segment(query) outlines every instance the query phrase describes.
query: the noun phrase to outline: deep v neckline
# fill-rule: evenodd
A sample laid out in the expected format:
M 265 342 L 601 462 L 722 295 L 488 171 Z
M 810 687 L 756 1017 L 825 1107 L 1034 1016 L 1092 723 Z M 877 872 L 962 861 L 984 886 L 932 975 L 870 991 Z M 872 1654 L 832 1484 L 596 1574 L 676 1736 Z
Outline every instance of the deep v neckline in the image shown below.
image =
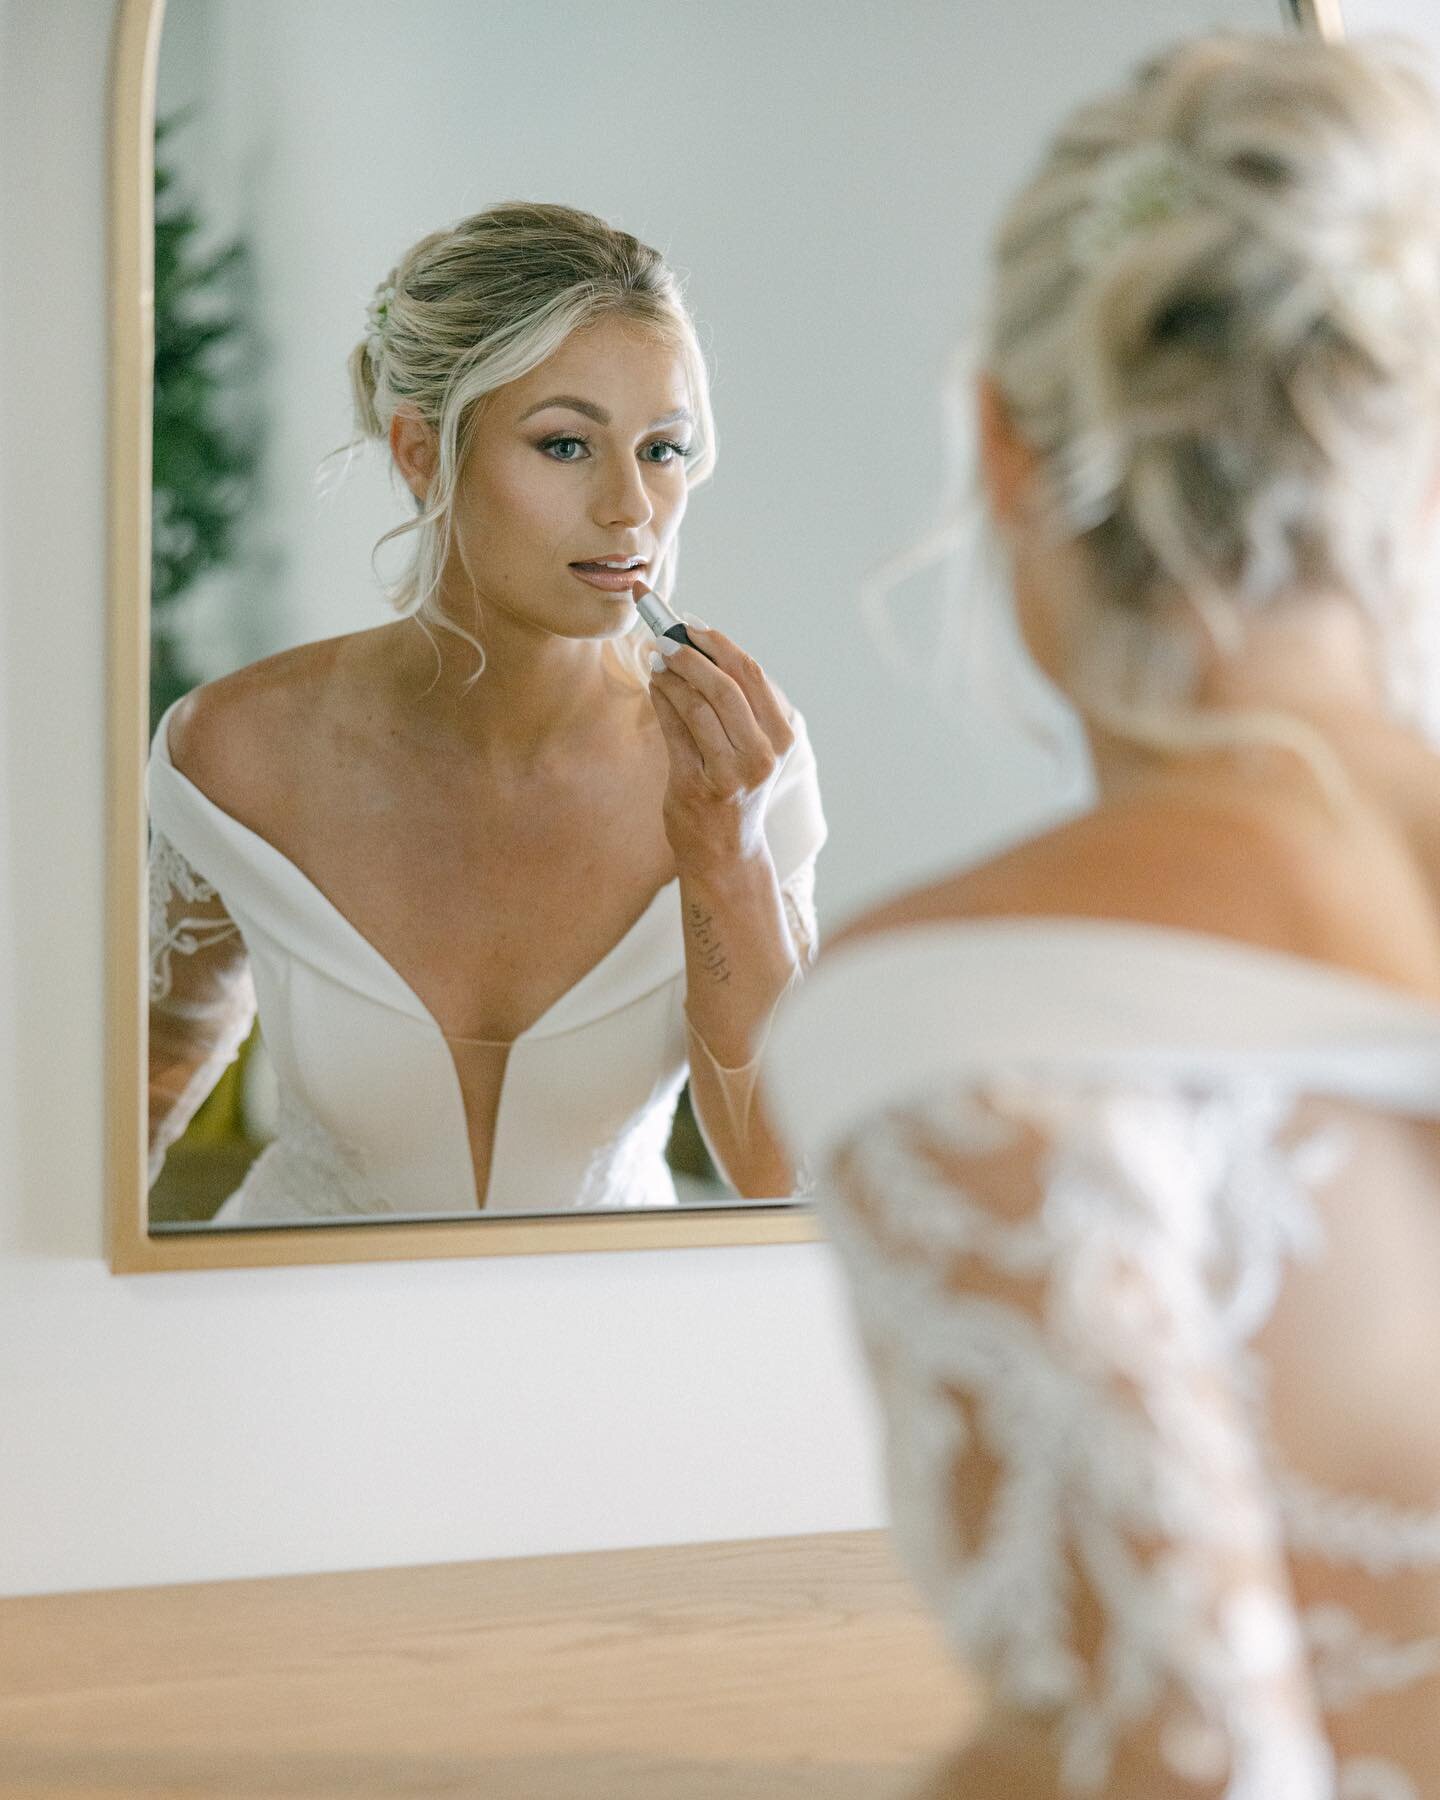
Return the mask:
M 599 959 L 517 1036 L 509 1040 L 489 1040 L 448 1034 L 414 986 L 318 885 L 298 863 L 261 834 L 248 827 L 215 802 L 173 763 L 168 742 L 169 710 L 156 727 L 157 748 L 164 767 L 207 813 L 285 870 L 317 906 L 385 980 L 398 988 L 409 999 L 410 1007 L 446 1044 L 511 1050 L 539 1034 L 556 1013 L 602 979 L 605 971 L 615 962 L 671 891 L 679 887 L 678 875 L 659 887 L 633 922 Z

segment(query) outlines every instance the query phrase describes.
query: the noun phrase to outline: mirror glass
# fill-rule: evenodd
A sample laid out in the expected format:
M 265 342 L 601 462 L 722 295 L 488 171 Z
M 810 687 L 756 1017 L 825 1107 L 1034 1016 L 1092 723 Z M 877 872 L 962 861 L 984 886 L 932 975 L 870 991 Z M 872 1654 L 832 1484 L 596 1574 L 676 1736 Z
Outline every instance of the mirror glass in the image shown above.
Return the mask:
M 1018 659 L 997 574 L 968 525 L 946 570 L 907 575 L 871 607 L 865 581 L 970 492 L 967 380 L 954 355 L 975 327 L 994 216 L 1063 110 L 1175 36 L 1223 24 L 1272 30 L 1276 0 L 1018 0 L 1002 6 L 836 0 L 824 12 L 753 3 L 417 0 L 168 0 L 158 72 L 151 811 L 151 1232 L 801 1202 L 804 1174 L 733 1158 L 746 1117 L 744 1080 L 699 1076 L 685 1012 L 723 981 L 743 986 L 780 932 L 794 948 L 883 894 L 950 869 L 1082 803 L 1088 779 L 1075 733 Z M 539 734 L 569 754 L 489 780 L 529 717 L 516 659 L 542 603 L 526 588 L 515 602 L 526 624 L 481 623 L 495 661 L 437 712 L 426 637 L 384 594 L 402 560 L 376 543 L 418 511 L 383 442 L 357 449 L 347 367 L 385 274 L 420 237 L 503 202 L 556 203 L 596 215 L 657 250 L 681 278 L 709 370 L 718 458 L 685 507 L 672 607 L 716 627 L 758 663 L 797 717 L 764 813 L 766 877 L 725 913 L 721 878 L 687 902 L 662 816 L 668 753 L 642 684 L 626 699 L 593 679 L 629 600 L 573 580 L 579 671 L 603 704 L 557 731 L 553 677 Z M 694 400 L 674 355 L 595 335 L 578 370 L 616 409 L 602 430 L 573 411 L 542 413 L 549 468 L 633 441 L 647 495 L 686 488 L 649 424 L 666 395 Z M 560 517 L 546 543 L 567 565 L 593 525 L 596 555 L 653 544 L 624 496 Z M 957 681 L 979 631 L 991 641 L 985 684 Z M 479 537 L 485 592 L 509 592 Z M 447 646 L 447 679 L 475 665 Z

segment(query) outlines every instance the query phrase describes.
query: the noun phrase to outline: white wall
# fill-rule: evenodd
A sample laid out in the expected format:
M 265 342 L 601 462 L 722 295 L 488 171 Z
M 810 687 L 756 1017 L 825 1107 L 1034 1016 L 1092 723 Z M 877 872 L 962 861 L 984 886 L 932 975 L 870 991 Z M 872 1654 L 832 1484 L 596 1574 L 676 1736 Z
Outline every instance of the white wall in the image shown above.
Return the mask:
M 1342 11 L 1348 35 L 1357 36 L 1373 33 L 1397 33 L 1406 35 L 1426 46 L 1433 55 L 1440 56 L 1440 10 L 1432 0 L 1342 0 Z
M 870 1419 L 828 1253 L 812 1246 L 111 1278 L 102 1261 L 105 334 L 103 179 L 109 9 L 104 0 L 0 0 L 0 941 L 0 1594 L 848 1528 L 879 1520 Z M 876 706 L 871 657 L 861 651 L 807 702 L 837 790 L 835 854 L 899 879 L 925 838 L 887 830 L 890 809 L 958 833 L 977 799 L 972 778 L 916 782 L 869 805 L 864 774 Z M 922 6 L 946 55 L 994 68 L 983 86 L 1038 107 L 1046 84 L 1068 93 L 1097 18 L 1153 16 L 1139 1 L 1047 0 L 1044 33 L 996 4 Z M 928 471 L 877 463 L 852 439 L 826 443 L 838 526 L 860 515 L 877 543 L 922 521 Z M 945 767 L 946 728 L 894 711 L 885 716 L 914 768 Z M 804 639 L 758 595 L 747 623 L 763 654 L 804 667 Z M 939 170 L 919 147 L 914 170 L 937 199 L 992 189 L 993 169 Z M 770 454 L 770 429 L 759 411 L 748 438 L 732 433 L 727 455 L 739 471 Z M 815 323 L 820 381 L 866 349 L 831 341 L 823 313 Z M 739 231 L 732 240 L 735 270 L 771 268 L 778 248 Z M 775 373 L 728 362 L 720 391 L 727 405 Z M 903 284 L 877 308 L 875 331 L 911 328 Z M 904 410 L 899 437 L 934 446 L 935 423 Z M 889 198 L 856 176 L 856 206 L 884 206 Z M 755 11 L 757 33 L 808 9 Z M 370 69 L 367 92 L 381 105 L 389 71 Z M 780 276 L 805 281 L 803 242 Z M 898 143 L 907 129 L 902 106 L 886 125 Z M 725 545 L 710 545 L 708 563 L 725 570 Z

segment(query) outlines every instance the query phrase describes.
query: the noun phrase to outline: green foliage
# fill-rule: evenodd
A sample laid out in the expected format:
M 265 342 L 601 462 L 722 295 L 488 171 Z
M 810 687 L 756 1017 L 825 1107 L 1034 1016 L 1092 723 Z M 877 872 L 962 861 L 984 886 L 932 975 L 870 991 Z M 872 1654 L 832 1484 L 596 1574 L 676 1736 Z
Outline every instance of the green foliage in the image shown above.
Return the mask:
M 176 171 L 162 160 L 161 148 L 188 115 L 178 114 L 156 124 L 155 355 L 153 399 L 152 614 L 151 730 L 171 702 L 194 685 L 198 675 L 184 667 L 173 629 L 173 604 L 203 575 L 233 559 L 239 521 L 249 501 L 258 462 L 257 446 L 235 423 L 226 403 L 236 386 L 236 354 L 250 338 L 244 310 L 236 297 L 248 278 L 251 253 L 242 239 L 202 253 L 204 222 L 196 205 L 185 197 Z

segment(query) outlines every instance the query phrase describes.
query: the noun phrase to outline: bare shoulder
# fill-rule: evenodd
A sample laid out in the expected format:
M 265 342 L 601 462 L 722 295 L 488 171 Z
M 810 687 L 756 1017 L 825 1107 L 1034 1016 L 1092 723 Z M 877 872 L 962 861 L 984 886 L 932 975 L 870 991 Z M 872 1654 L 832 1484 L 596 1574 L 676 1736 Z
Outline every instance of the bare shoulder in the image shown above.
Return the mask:
M 173 765 L 218 805 L 245 821 L 250 805 L 274 781 L 281 781 L 297 737 L 334 667 L 339 640 L 325 640 L 284 650 L 195 688 L 178 703 L 170 715 L 166 740 Z
M 1378 820 L 1343 823 L 1257 795 L 1218 794 L 1202 797 L 1151 796 L 1106 806 L 1056 827 L 976 867 L 952 873 L 870 909 L 830 938 L 829 950 L 871 936 L 922 925 L 990 918 L 1100 919 L 1152 925 L 1220 937 L 1341 967 L 1398 985 L 1440 992 L 1440 931 L 1434 901 L 1400 840 Z

